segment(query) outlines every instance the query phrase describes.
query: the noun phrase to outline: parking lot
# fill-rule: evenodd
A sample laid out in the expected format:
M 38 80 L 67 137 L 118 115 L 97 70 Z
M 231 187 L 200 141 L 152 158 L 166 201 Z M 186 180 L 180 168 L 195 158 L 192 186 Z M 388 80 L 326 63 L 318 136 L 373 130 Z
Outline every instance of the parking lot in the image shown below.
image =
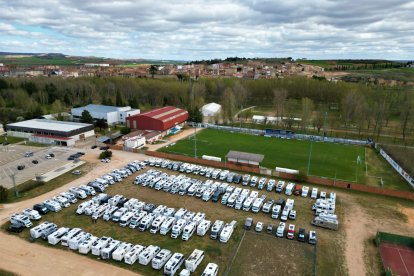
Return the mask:
M 0 181 L 4 187 L 9 188 L 13 187 L 13 184 L 11 176 L 15 173 L 16 186 L 36 177 L 37 176 L 53 170 L 69 162 L 66 158 L 70 155 L 78 151 L 67 148 L 55 147 L 35 147 L 19 145 L 8 145 L 7 147 L 3 146 L 0 149 Z M 29 157 L 23 157 L 26 151 L 33 151 L 33 156 Z M 48 153 L 53 153 L 55 156 L 51 159 L 46 159 L 45 156 Z M 24 165 L 24 170 L 19 170 L 16 168 L 21 165 Z M 32 163 L 33 160 L 38 160 L 37 164 Z

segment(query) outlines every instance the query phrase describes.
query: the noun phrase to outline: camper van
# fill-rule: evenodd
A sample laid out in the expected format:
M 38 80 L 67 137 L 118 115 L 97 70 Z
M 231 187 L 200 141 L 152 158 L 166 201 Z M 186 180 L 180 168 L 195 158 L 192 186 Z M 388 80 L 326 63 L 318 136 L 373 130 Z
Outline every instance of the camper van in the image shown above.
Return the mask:
M 189 240 L 195 231 L 196 229 L 196 223 L 192 222 L 189 223 L 189 224 L 184 227 L 182 236 L 182 240 L 187 241 Z
M 172 256 L 172 252 L 171 251 L 166 249 L 162 249 L 152 260 L 151 265 L 152 263 L 152 268 L 158 270 L 162 269 L 162 268 Z
M 185 261 L 185 268 L 191 272 L 195 272 L 195 271 L 204 258 L 204 251 L 196 249 L 191 253 L 191 254 Z
M 28 228 L 32 227 L 33 223 L 30 220 L 28 216 L 20 214 L 13 214 L 12 216 L 11 214 L 10 220 L 11 224 L 19 224 L 23 225 L 27 228 Z
M 161 235 L 165 235 L 171 230 L 173 226 L 176 221 L 177 220 L 173 217 L 168 217 L 162 224 L 160 228 L 160 233 Z
M 155 218 L 155 214 L 150 213 L 144 217 L 141 221 L 139 225 L 139 231 L 143 232 L 144 231 L 148 229 L 151 225 Z
M 286 225 L 284 222 L 280 222 L 276 232 L 276 236 L 282 238 L 284 235 L 284 233 Z
M 82 229 L 78 228 L 73 228 L 64 235 L 61 239 L 61 245 L 64 246 L 69 246 L 69 240 L 71 239 L 77 235 L 82 232 Z
M 155 234 L 160 230 L 162 224 L 166 219 L 166 217 L 161 215 L 159 216 L 153 221 L 151 226 L 150 229 L 150 233 Z
M 54 212 L 58 212 L 61 211 L 62 208 L 59 202 L 52 200 L 49 199 L 43 202 L 43 203 L 48 209 L 49 210 Z
M 81 243 L 79 245 L 78 249 L 79 253 L 83 254 L 87 254 L 91 251 L 92 247 L 92 245 L 99 239 L 95 236 L 91 236 L 85 240 Z
M 304 186 L 303 185 L 302 190 L 301 196 L 303 197 L 307 197 L 308 196 L 309 188 L 308 186 Z
M 41 236 L 43 240 L 47 240 L 49 235 L 50 235 L 56 231 L 58 230 L 56 229 L 58 229 L 56 224 L 52 224 L 50 225 L 49 225 L 45 228 L 42 230 L 42 232 Z
M 309 244 L 311 244 L 316 245 L 317 241 L 317 236 L 315 231 L 309 231 L 309 242 L 308 240 Z
M 296 183 L 289 182 L 287 185 L 285 190 L 285 194 L 289 196 L 292 195 L 296 185 L 294 184 Z
M 139 258 L 139 254 L 144 250 L 145 250 L 145 247 L 140 245 L 134 245 L 136 246 L 132 247 L 130 251 L 125 254 L 124 258 L 124 262 L 131 265 L 135 263 L 138 259 Z
M 101 258 L 104 259 L 110 259 L 112 256 L 112 254 L 117 248 L 120 244 L 121 242 L 117 240 L 111 240 L 101 251 Z
M 82 232 L 77 235 L 69 240 L 68 243 L 69 248 L 73 250 L 78 250 L 79 246 L 79 244 L 83 242 L 85 240 L 92 236 L 90 233 L 84 232 Z
M 119 222 L 121 218 L 128 210 L 128 209 L 123 207 L 118 209 L 117 209 L 113 214 L 111 218 L 111 220 L 115 222 Z
M 32 238 L 36 239 L 42 236 L 42 231 L 50 225 L 53 225 L 53 223 L 46 221 L 30 229 L 30 234 Z
M 224 221 L 218 220 L 216 220 L 211 229 L 210 239 L 217 239 L 219 237 L 220 233 L 224 226 Z
M 246 174 L 245 176 L 244 174 L 242 181 L 242 185 L 246 186 L 247 185 L 249 184 L 250 179 L 250 175 Z
M 184 228 L 187 224 L 187 221 L 183 219 L 179 219 L 174 225 L 172 228 L 171 237 L 173 238 L 177 238 L 182 232 Z
M 257 213 L 260 211 L 264 203 L 265 198 L 263 196 L 260 198 L 256 198 L 255 201 L 254 200 L 251 210 L 252 208 L 252 212 Z
M 338 230 L 338 220 L 334 219 L 326 218 L 322 218 L 318 216 L 319 217 L 314 217 L 316 218 L 312 220 L 311 224 L 317 226 L 333 230 Z
M 176 220 L 182 219 L 187 212 L 187 209 L 183 208 L 180 208 L 175 214 L 174 216 Z
M 50 235 L 48 237 L 48 243 L 54 245 L 58 244 L 63 236 L 69 231 L 69 228 L 63 227 L 62 227 Z
M 152 245 L 149 246 L 139 254 L 139 259 L 138 257 L 139 263 L 139 264 L 144 265 L 148 265 L 151 261 L 160 251 L 161 250 L 160 247 Z
M 130 222 L 132 218 L 135 214 L 134 212 L 130 211 L 128 212 L 127 212 L 121 217 L 119 221 L 119 225 L 122 227 L 126 227 Z
M 165 264 L 164 269 L 164 275 L 169 275 L 173 276 L 180 268 L 184 262 L 184 255 L 180 253 L 174 253 L 173 255 L 167 263 Z
M 231 223 L 226 224 L 220 234 L 220 242 L 225 243 L 227 243 L 231 236 L 235 228 L 237 223 L 236 221 L 232 221 Z
M 318 188 L 312 188 L 311 197 L 312 199 L 316 199 L 318 195 Z
M 272 213 L 271 217 L 274 219 L 277 219 L 279 216 L 281 208 L 281 205 L 273 205 L 272 209 Z
M 27 208 L 23 211 L 23 215 L 27 216 L 30 220 L 40 220 L 41 218 L 41 216 L 38 211 L 34 210 L 30 208 Z
M 92 254 L 96 256 L 100 256 L 101 251 L 107 244 L 113 240 L 112 238 L 103 236 L 93 243 L 92 248 Z
M 209 220 L 205 220 L 205 219 L 200 222 L 200 223 L 197 227 L 197 235 L 200 236 L 204 236 L 207 232 L 209 229 L 211 225 L 211 221 Z
M 130 243 L 122 242 L 116 249 L 112 254 L 112 259 L 118 261 L 122 261 L 122 260 L 127 252 L 131 249 L 133 245 Z
M 202 274 L 202 276 L 216 276 L 218 273 L 219 268 L 217 264 L 213 263 L 208 263 L 208 264 Z
M 267 191 L 271 192 L 272 191 L 273 191 L 276 184 L 276 181 L 274 179 L 270 179 L 267 184 L 267 189 L 266 187 Z
M 285 186 L 285 182 L 281 180 L 279 180 L 276 186 L 276 192 L 281 193 L 283 190 Z

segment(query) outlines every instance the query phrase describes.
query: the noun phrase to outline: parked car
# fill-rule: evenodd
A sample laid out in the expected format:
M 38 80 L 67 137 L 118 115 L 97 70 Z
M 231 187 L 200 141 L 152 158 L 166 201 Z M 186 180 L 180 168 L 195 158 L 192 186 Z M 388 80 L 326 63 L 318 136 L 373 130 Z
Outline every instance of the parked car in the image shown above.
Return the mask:
M 273 224 L 268 224 L 267 229 L 266 228 L 267 233 L 272 234 L 273 234 Z
M 103 158 L 105 159 L 101 159 L 101 162 L 105 163 L 109 163 L 111 160 L 108 158 Z
M 81 173 L 81 171 L 79 170 L 75 170 L 71 173 L 75 175 L 80 175 Z
M 305 242 L 305 229 L 301 228 L 300 227 L 298 234 L 298 238 L 297 236 L 298 241 Z
M 92 147 L 91 145 L 91 149 L 93 149 L 97 148 L 97 145 L 93 145 Z
M 38 164 L 38 160 L 34 159 L 36 160 L 32 160 L 33 165 L 34 164 Z
M 47 214 L 49 211 L 47 207 L 46 208 L 45 204 L 41 203 L 40 204 L 36 204 L 33 206 L 33 210 L 39 211 L 38 212 L 42 215 Z
M 16 224 L 11 224 L 7 229 L 8 232 L 17 233 L 18 233 L 22 232 L 25 227 L 24 225 L 15 223 Z
M 309 244 L 312 244 L 316 245 L 317 241 L 317 236 L 315 231 L 310 231 L 309 234 Z
M 26 153 L 25 151 L 24 157 L 30 157 L 34 155 L 35 154 L 31 151 L 27 151 Z
M 19 170 L 23 170 L 25 167 L 25 165 L 18 165 L 17 168 Z
M 253 219 L 251 218 L 246 218 L 244 226 L 244 229 L 249 230 L 250 230 L 253 223 Z

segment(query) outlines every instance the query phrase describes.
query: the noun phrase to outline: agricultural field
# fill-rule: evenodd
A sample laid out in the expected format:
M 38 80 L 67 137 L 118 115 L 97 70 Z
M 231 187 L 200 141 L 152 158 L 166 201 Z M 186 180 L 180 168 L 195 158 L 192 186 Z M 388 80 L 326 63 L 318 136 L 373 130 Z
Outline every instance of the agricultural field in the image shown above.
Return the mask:
M 369 185 L 379 186 L 381 177 L 385 187 L 389 187 L 404 190 L 409 190 L 411 189 L 405 181 L 383 160 L 372 149 L 364 147 L 329 143 L 281 139 L 227 132 L 209 129 L 205 129 L 197 134 L 197 156 L 207 155 L 221 157 L 223 161 L 228 151 L 235 150 L 253 153 L 264 154 L 265 157 L 261 165 L 268 168 L 282 167 L 286 168 L 299 170 L 306 174 L 308 168 L 309 154 L 310 158 L 309 174 L 318 176 L 338 179 L 360 183 L 365 183 Z M 194 141 L 193 136 L 179 141 L 174 145 L 160 149 L 160 151 L 170 153 L 194 156 Z

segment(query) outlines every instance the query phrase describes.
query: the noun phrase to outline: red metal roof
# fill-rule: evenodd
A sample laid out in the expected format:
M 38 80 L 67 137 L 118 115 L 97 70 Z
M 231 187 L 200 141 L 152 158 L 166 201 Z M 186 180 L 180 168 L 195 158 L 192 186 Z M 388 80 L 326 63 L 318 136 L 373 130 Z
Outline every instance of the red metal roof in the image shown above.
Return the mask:
M 167 106 L 161 108 L 153 109 L 153 110 L 142 113 L 139 115 L 150 117 L 159 120 L 163 122 L 167 122 L 176 118 L 189 113 L 186 110 L 171 106 Z
M 171 106 L 168 106 L 160 108 L 154 109 L 150 111 L 135 115 L 126 118 L 128 126 L 133 129 L 152 130 L 164 131 L 173 127 L 176 125 L 186 121 L 188 118 L 188 113 L 186 110 Z
M 65 141 L 73 139 L 73 138 L 64 137 L 49 135 L 33 134 L 33 136 L 37 137 L 48 138 L 57 140 L 61 140 Z

